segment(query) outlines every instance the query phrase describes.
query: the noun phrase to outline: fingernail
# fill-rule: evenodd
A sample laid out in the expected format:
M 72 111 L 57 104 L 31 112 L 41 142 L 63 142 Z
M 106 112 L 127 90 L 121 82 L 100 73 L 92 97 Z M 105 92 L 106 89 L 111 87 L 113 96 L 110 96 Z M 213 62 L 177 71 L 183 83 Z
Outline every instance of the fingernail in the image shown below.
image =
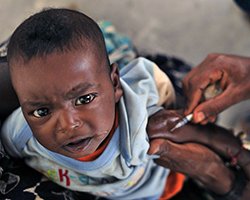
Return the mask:
M 150 149 L 150 151 L 152 151 L 150 154 L 151 155 L 152 155 L 156 154 L 159 150 L 159 146 L 158 145 L 155 147 L 156 148 L 152 150 L 154 151 L 151 150 L 152 146 Z
M 205 116 L 203 112 L 198 112 L 197 114 L 198 122 L 200 122 L 205 119 Z

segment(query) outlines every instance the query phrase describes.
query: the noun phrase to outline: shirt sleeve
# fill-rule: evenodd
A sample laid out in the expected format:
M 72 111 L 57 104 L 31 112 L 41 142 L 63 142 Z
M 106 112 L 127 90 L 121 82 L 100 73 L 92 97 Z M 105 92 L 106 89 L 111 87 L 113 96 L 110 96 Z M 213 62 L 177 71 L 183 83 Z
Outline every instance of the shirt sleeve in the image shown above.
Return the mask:
M 159 111 L 163 109 L 159 102 L 160 100 L 160 96 L 155 82 L 156 78 L 155 73 L 162 73 L 156 69 L 156 65 L 152 62 L 144 58 L 138 58 L 131 62 L 127 65 L 120 71 L 121 83 L 123 91 L 123 95 L 120 100 L 119 109 L 119 124 L 122 140 L 121 138 L 122 153 L 128 160 L 131 165 L 139 165 L 148 161 L 149 157 L 148 158 L 147 152 L 149 147 L 148 136 L 146 132 L 148 117 Z M 167 91 L 163 96 L 167 94 Z
M 154 63 L 144 58 L 141 57 L 131 62 L 125 67 L 121 70 L 120 75 L 121 77 L 137 95 L 143 95 L 148 98 L 146 104 L 149 116 L 163 108 L 161 107 L 168 108 L 175 103 L 175 93 L 171 82 L 165 73 L 160 70 L 158 66 Z
M 176 99 L 174 88 L 168 76 L 155 64 L 154 65 L 154 77 L 155 83 L 159 96 L 159 100 L 157 104 L 157 105 L 162 106 L 166 109 L 170 108 L 174 108 Z
M 30 138 L 32 137 L 32 133 L 22 113 L 21 108 L 19 108 L 13 112 L 5 121 L 1 130 L 1 140 L 6 151 L 10 156 L 21 158 L 23 157 L 22 153 L 25 146 Z

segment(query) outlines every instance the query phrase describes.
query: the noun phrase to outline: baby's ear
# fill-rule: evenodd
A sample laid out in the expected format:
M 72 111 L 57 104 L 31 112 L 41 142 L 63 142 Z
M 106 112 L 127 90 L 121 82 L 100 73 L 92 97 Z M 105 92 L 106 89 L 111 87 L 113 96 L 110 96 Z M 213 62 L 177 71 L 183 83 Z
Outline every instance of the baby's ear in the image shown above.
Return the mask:
M 114 87 L 114 88 L 116 103 L 118 102 L 123 93 L 121 86 L 120 80 L 119 69 L 118 65 L 117 63 L 113 63 L 111 66 L 111 80 Z

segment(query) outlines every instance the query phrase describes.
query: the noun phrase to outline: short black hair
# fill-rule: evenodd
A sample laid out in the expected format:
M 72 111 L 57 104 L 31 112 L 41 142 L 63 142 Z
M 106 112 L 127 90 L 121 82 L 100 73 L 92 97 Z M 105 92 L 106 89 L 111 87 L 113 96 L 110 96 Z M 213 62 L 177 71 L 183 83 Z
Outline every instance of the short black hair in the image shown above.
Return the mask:
M 38 56 L 46 56 L 56 51 L 59 52 L 63 52 L 69 50 L 76 50 L 88 48 L 88 45 L 96 45 L 99 51 L 104 51 L 106 58 L 107 54 L 103 34 L 96 22 L 84 14 L 75 10 L 54 8 L 48 8 L 30 17 L 20 24 L 11 36 L 8 47 L 7 58 L 9 65 L 12 60 L 17 60 L 22 59 L 24 63 L 29 61 L 32 58 Z

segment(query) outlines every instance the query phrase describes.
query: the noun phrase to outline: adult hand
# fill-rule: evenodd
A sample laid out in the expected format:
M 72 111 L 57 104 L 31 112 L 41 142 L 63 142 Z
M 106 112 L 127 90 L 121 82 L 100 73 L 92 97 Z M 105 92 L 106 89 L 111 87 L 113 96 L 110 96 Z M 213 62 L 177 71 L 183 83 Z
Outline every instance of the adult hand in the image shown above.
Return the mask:
M 170 130 L 184 117 L 184 111 L 182 110 L 167 110 L 163 109 L 151 116 L 150 116 L 147 127 L 147 132 L 150 139 L 151 140 L 159 138 L 170 140 L 173 142 L 179 143 L 194 142 L 205 144 L 208 139 L 209 136 L 208 129 L 203 126 L 198 124 L 188 123 L 184 126 L 171 132 Z
M 231 190 L 233 185 L 234 175 L 225 165 L 217 154 L 203 145 L 192 142 L 198 142 L 203 139 L 203 135 L 199 135 L 199 128 L 201 125 L 188 124 L 184 127 L 176 130 L 172 134 L 169 130 L 183 117 L 183 111 L 177 111 L 161 110 L 149 118 L 147 127 L 147 131 L 150 141 L 150 146 L 148 154 L 155 154 L 160 155 L 160 158 L 155 160 L 156 163 L 162 166 L 184 174 L 192 178 L 197 179 L 204 183 L 208 187 L 218 194 L 224 194 Z M 173 142 L 183 143 L 179 144 Z
M 234 174 L 230 169 L 226 167 L 219 156 L 212 151 L 206 147 L 199 144 L 192 143 L 178 144 L 169 141 L 164 139 L 155 139 L 150 142 L 150 148 L 147 154 L 155 154 L 160 156 L 160 158 L 156 159 L 155 162 L 160 165 L 166 168 L 179 172 L 202 182 L 206 186 L 212 190 L 217 194 L 221 195 L 225 194 L 231 190 L 233 186 L 234 180 Z
M 228 131 L 220 127 L 217 127 L 212 124 L 204 126 L 196 124 L 189 123 L 171 133 L 170 130 L 183 116 L 183 112 L 177 111 L 162 110 L 150 116 L 147 127 L 147 131 L 150 141 L 150 146 L 148 154 L 156 154 L 161 156 L 156 161 L 158 164 L 169 169 L 180 172 L 192 178 L 200 180 L 202 182 L 208 187 L 218 194 L 224 194 L 231 190 L 234 183 L 234 173 L 227 167 L 226 167 L 220 156 L 228 160 L 231 158 L 228 152 L 229 146 L 234 156 L 239 150 L 241 143 Z M 244 171 L 248 180 L 250 180 L 250 150 L 243 149 L 237 163 Z M 248 183 L 243 192 L 242 199 L 250 199 L 250 183 Z
M 207 123 L 209 121 L 214 121 L 217 114 L 234 104 L 239 102 L 243 100 L 249 99 L 250 95 L 250 78 L 249 74 L 250 70 L 250 58 L 232 55 L 226 55 L 214 53 L 208 55 L 206 59 L 199 65 L 195 68 L 184 78 L 183 83 L 183 89 L 187 105 L 185 112 L 185 115 L 193 113 L 193 122 L 197 123 L 200 122 L 203 124 Z M 222 89 L 222 93 L 214 98 L 204 101 L 203 95 L 205 90 L 209 85 L 214 84 L 219 81 L 220 89 Z
M 170 131 L 184 115 L 183 111 L 165 110 L 163 109 L 151 116 L 148 121 L 147 130 L 148 135 L 151 140 L 159 138 L 169 140 L 173 142 L 180 143 L 194 142 L 208 147 L 216 153 L 225 159 L 229 159 L 231 158 L 228 152 L 229 147 L 232 154 L 237 154 L 242 145 L 241 141 L 232 134 L 232 132 L 222 127 L 220 127 L 214 124 L 200 125 L 201 124 L 188 123 L 184 126 L 174 130 L 173 132 Z M 249 154 L 247 152 L 245 158 L 250 161 L 250 151 Z M 246 163 L 242 162 L 243 166 Z

